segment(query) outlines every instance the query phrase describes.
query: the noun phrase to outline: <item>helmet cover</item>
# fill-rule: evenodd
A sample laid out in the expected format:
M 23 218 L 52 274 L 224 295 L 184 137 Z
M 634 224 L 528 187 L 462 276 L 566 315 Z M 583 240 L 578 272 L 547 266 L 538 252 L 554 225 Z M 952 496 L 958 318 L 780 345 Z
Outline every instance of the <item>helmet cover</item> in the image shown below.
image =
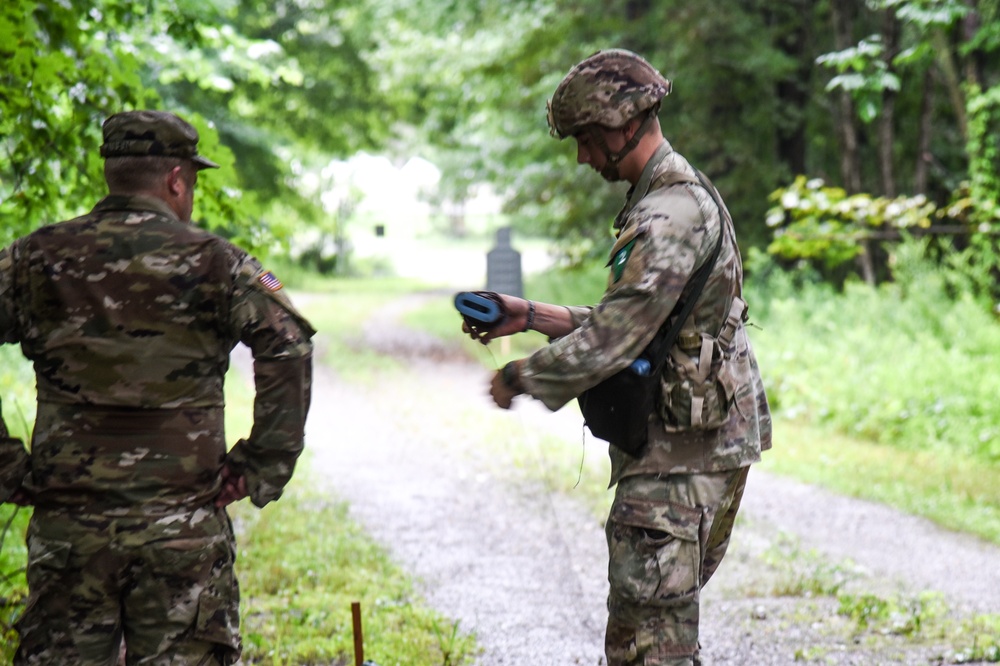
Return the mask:
M 639 55 L 625 49 L 610 49 L 597 52 L 577 65 L 564 77 L 547 105 L 550 133 L 562 139 L 575 134 L 586 125 L 596 124 L 613 129 L 623 127 L 628 121 L 658 104 L 671 91 L 671 83 Z

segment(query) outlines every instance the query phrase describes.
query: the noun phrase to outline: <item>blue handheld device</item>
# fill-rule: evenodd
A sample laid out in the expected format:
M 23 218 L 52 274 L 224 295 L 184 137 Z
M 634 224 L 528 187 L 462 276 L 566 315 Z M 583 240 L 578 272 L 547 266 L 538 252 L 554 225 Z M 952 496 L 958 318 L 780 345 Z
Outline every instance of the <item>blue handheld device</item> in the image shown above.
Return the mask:
M 467 291 L 456 294 L 454 301 L 455 307 L 464 318 L 482 326 L 488 327 L 499 323 L 503 316 L 500 304 L 493 300 L 477 293 Z

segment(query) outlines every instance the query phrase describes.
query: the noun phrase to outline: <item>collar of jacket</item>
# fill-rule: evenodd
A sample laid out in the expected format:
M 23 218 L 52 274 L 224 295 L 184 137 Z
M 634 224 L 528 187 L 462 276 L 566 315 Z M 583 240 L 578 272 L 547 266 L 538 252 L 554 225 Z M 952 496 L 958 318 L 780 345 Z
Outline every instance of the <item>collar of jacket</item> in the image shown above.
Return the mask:
M 94 207 L 93 212 L 120 210 L 135 211 L 148 211 L 155 212 L 180 222 L 180 220 L 176 213 L 161 199 L 145 195 L 108 195 Z
M 647 162 L 636 184 L 628 191 L 626 203 L 616 216 L 614 223 L 614 228 L 619 231 L 624 223 L 625 218 L 635 205 L 646 195 L 654 173 L 659 165 L 673 150 L 669 142 L 665 138 Z

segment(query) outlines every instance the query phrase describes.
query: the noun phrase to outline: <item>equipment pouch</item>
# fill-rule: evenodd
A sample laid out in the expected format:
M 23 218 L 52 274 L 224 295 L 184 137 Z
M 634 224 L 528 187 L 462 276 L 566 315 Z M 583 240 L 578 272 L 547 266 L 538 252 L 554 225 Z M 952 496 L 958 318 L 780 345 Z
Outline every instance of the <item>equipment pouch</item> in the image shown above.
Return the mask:
M 646 445 L 648 421 L 654 410 L 659 380 L 652 372 L 648 361 L 641 357 L 631 365 L 578 396 L 578 403 L 586 425 L 594 436 L 607 441 L 631 456 L 638 457 Z

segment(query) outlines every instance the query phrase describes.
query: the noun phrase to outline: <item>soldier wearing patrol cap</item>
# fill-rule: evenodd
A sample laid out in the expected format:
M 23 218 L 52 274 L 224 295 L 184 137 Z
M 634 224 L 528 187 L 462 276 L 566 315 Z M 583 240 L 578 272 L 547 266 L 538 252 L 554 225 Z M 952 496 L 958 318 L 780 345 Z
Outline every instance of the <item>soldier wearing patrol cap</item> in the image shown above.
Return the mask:
M 547 334 L 553 342 L 529 357 L 508 364 L 492 378 L 491 394 L 499 407 L 509 408 L 515 395 L 527 394 L 554 410 L 631 365 L 661 328 L 681 318 L 682 304 L 693 295 L 691 308 L 663 365 L 653 411 L 645 424 L 645 446 L 629 452 L 612 443 L 609 447 L 616 495 L 606 525 L 609 554 L 609 591 L 606 651 L 608 666 L 661 666 L 699 663 L 699 594 L 725 554 L 750 467 L 772 443 L 770 414 L 758 367 L 744 327 L 746 305 L 742 298 L 742 266 L 732 221 L 715 188 L 662 135 L 657 113 L 672 84 L 639 55 L 619 48 L 596 53 L 569 70 L 547 105 L 551 134 L 576 139 L 578 163 L 589 165 L 610 181 L 627 180 L 632 186 L 614 225 L 617 238 L 609 254 L 607 290 L 597 307 L 564 307 L 500 295 L 501 308 L 506 315 L 492 331 L 463 327 L 481 342 L 531 329 Z M 698 295 L 694 278 L 702 268 L 706 277 Z
M 241 654 L 234 536 L 225 506 L 246 496 L 259 508 L 280 497 L 303 447 L 304 424 L 309 404 L 313 328 L 293 307 L 277 278 L 245 251 L 189 223 L 198 171 L 219 166 L 197 153 L 197 130 L 176 115 L 159 111 L 132 111 L 113 115 L 103 124 L 105 175 L 110 193 L 86 215 L 38 229 L 0 251 L 0 342 L 18 343 L 35 368 L 38 404 L 30 455 L 0 427 L 0 500 L 35 507 L 27 534 L 29 599 L 17 626 L 20 638 L 15 665 L 115 664 L 123 643 L 128 664 L 235 664 Z M 242 342 L 253 354 L 256 392 L 252 431 L 227 452 L 223 421 L 223 385 L 231 350 Z

